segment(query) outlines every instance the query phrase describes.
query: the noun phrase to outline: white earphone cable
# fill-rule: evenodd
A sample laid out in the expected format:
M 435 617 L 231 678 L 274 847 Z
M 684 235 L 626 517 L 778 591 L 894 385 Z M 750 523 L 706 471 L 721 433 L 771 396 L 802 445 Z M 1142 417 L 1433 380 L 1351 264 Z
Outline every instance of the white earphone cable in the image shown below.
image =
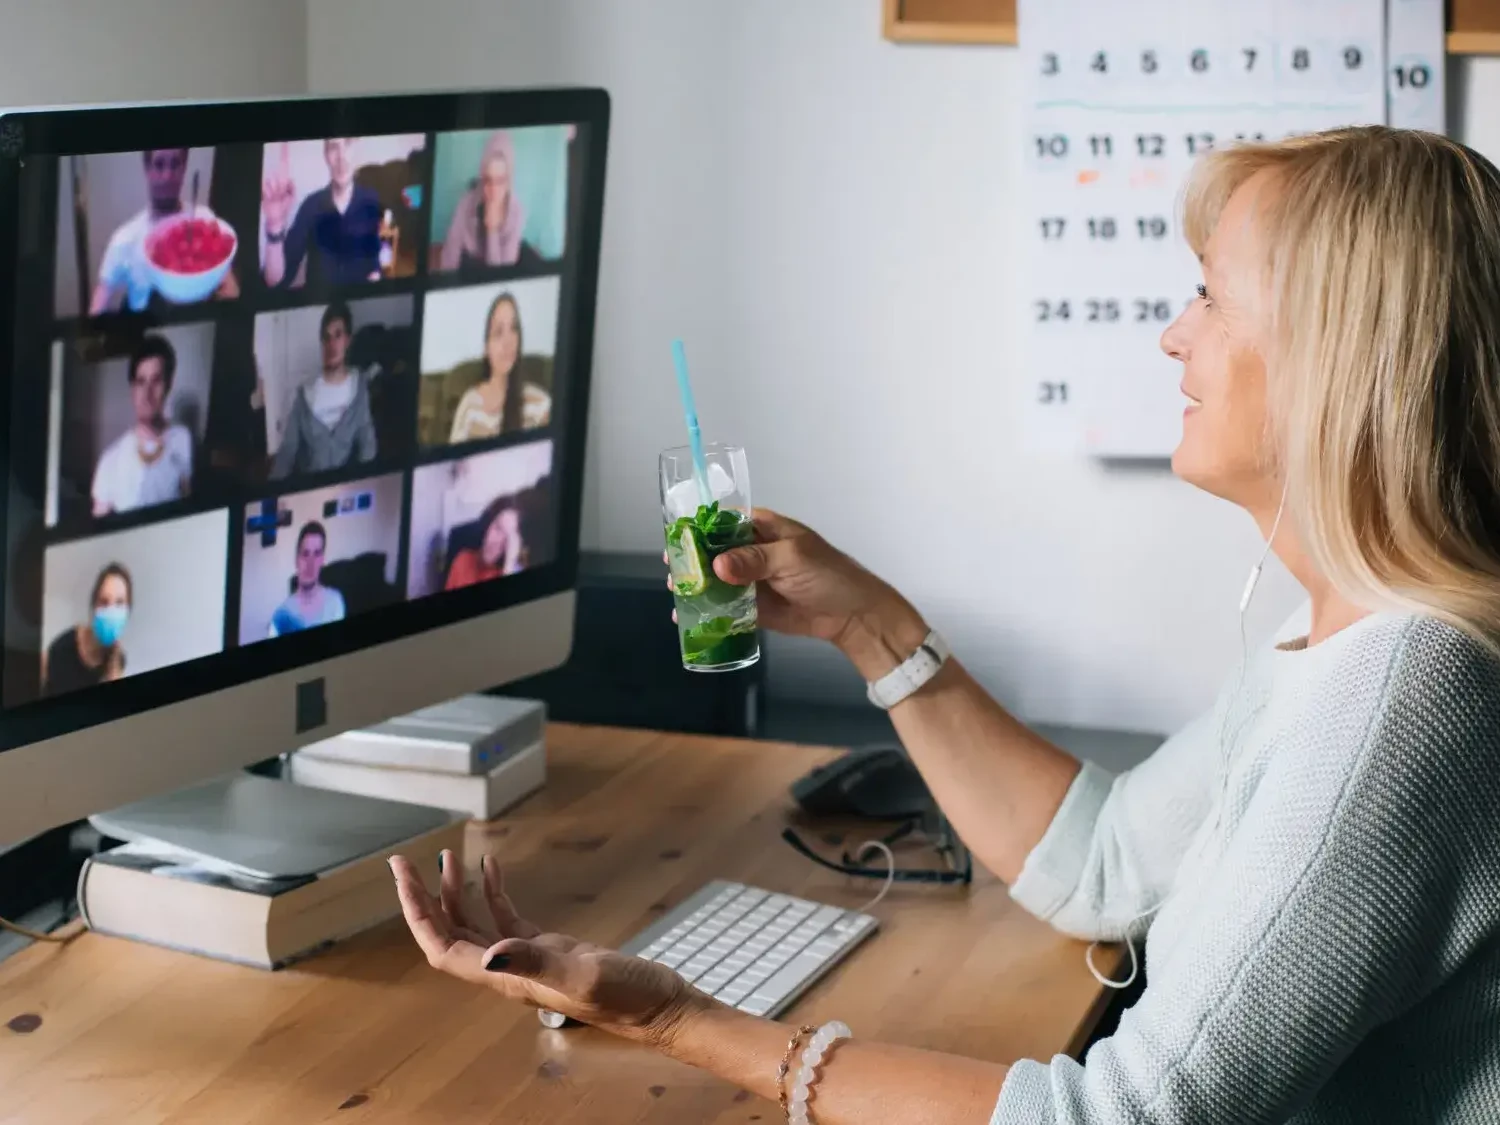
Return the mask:
M 1246 667 L 1249 657 L 1245 623 L 1245 616 L 1271 551 L 1286 509 L 1288 488 L 1284 485 L 1273 524 L 1261 554 L 1250 572 L 1239 602 L 1238 623 L 1241 645 L 1241 659 L 1238 666 L 1235 689 L 1230 698 L 1236 697 L 1243 686 Z M 1131 971 L 1126 979 L 1118 981 L 1106 977 L 1097 970 L 1092 957 L 1099 941 L 1090 942 L 1085 954 L 1086 964 L 1090 972 L 1101 985 L 1113 989 L 1125 989 L 1135 982 L 1139 969 L 1138 953 L 1128 930 L 1133 924 L 1158 912 L 1165 905 L 1164 901 L 1126 921 L 1123 936 L 1130 957 Z M 1224 721 L 1220 724 L 1220 743 L 1222 766 L 1221 791 L 1214 807 L 1215 829 L 1221 816 L 1224 802 L 1227 798 L 1229 767 L 1227 741 L 1229 702 L 1226 700 Z

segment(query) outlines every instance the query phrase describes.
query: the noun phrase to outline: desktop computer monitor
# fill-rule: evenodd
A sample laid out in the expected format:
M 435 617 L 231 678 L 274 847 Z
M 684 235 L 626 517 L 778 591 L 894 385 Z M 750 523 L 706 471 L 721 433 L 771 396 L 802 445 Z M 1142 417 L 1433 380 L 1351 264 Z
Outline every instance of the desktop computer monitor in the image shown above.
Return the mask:
M 138 798 L 179 788 L 353 727 L 561 665 L 570 650 L 609 105 L 602 90 L 562 89 L 41 110 L 0 115 L 0 464 L 9 471 L 0 510 L 4 645 L 0 671 L 0 845 Z

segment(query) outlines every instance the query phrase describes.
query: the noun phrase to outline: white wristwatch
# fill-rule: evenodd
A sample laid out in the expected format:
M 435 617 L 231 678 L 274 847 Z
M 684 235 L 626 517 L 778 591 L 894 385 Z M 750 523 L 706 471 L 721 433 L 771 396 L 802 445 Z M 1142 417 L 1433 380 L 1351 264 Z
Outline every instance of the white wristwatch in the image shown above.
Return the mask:
M 867 693 L 870 702 L 885 710 L 889 710 L 908 697 L 933 678 L 952 655 L 945 640 L 935 630 L 929 632 L 917 650 L 901 664 L 878 680 L 868 684 Z

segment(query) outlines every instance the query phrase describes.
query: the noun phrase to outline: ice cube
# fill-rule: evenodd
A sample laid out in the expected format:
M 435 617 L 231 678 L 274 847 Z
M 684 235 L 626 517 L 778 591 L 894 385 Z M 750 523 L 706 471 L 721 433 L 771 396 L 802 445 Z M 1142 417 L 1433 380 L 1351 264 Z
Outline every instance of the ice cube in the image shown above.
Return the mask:
M 699 491 L 695 480 L 686 480 L 673 485 L 668 491 L 666 497 L 666 507 L 671 519 L 694 516 L 700 503 Z M 708 468 L 708 481 L 712 498 L 721 502 L 735 493 L 734 482 L 726 470 L 717 463 L 709 463 Z

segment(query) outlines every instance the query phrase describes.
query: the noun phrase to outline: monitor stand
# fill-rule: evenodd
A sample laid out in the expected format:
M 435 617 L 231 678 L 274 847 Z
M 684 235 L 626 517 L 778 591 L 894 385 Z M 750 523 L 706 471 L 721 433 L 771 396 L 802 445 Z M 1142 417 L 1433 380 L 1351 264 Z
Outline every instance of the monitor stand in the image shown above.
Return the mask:
M 128 841 L 159 842 L 266 879 L 313 875 L 353 862 L 462 818 L 448 811 L 309 787 L 238 771 L 208 782 L 136 802 L 89 818 L 92 825 L 105 836 Z

